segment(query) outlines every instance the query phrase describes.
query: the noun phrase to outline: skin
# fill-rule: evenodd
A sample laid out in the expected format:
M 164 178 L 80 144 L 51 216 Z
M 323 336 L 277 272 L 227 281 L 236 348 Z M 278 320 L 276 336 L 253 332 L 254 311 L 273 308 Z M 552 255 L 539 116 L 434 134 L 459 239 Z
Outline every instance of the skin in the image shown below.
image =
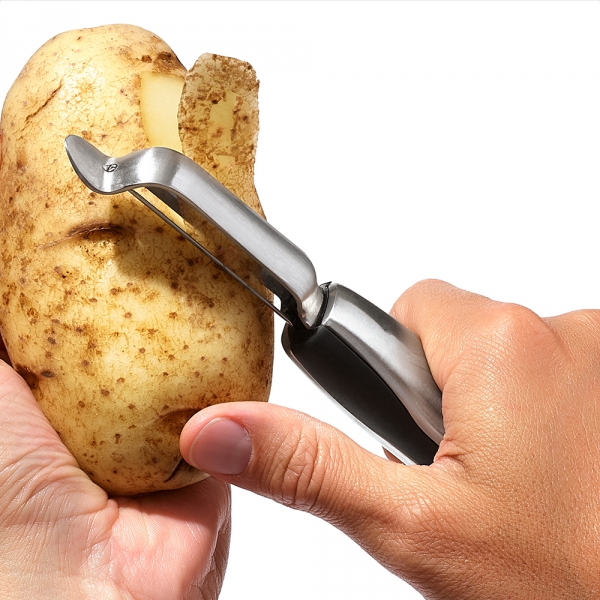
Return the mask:
M 0 543 L 5 551 L 0 573 L 2 597 L 97 598 L 217 598 L 224 565 L 229 524 L 227 482 L 322 518 L 344 531 L 391 571 L 410 582 L 429 599 L 461 600 L 528 599 L 588 600 L 600 596 L 598 531 L 600 527 L 600 446 L 600 311 L 580 311 L 544 320 L 523 307 L 496 302 L 432 280 L 411 288 L 396 303 L 392 313 L 420 336 L 433 373 L 442 390 L 446 435 L 433 465 L 424 467 L 407 466 L 372 455 L 335 429 L 298 412 L 271 404 L 249 402 L 211 406 L 192 418 L 181 433 L 182 456 L 215 476 L 181 491 L 160 492 L 137 500 L 110 500 L 78 468 L 38 408 L 28 388 L 10 367 L 0 363 Z

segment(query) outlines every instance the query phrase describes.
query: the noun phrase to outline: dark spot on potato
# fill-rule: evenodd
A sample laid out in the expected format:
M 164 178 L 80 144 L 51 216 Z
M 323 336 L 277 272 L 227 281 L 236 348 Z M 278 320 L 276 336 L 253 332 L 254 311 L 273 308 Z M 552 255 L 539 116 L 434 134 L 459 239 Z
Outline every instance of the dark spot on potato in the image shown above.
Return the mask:
M 132 313 L 131 312 L 127 312 L 123 315 L 125 316 L 123 317 L 128 319 L 132 317 Z
M 56 340 L 54 338 L 50 337 L 48 337 L 47 340 L 50 344 L 54 345 L 56 344 Z
M 122 227 L 107 221 L 94 221 L 96 222 L 85 223 L 81 225 L 74 227 L 68 231 L 67 236 L 69 238 L 79 236 L 83 237 L 85 239 L 89 239 L 90 235 L 96 232 L 100 232 L 119 233 L 123 231 Z
M 110 394 L 109 390 L 103 389 L 101 389 L 101 394 L 104 396 L 108 396 Z
M 84 360 L 81 361 L 81 364 L 84 368 L 89 366 L 89 361 L 84 359 Z
M 166 62 L 171 62 L 173 58 L 173 54 L 169 52 L 160 52 L 157 56 L 157 60 L 160 60 Z
M 169 314 L 169 318 L 177 318 L 177 312 L 172 312 L 170 313 Z
M 121 434 L 117 433 L 115 435 L 115 443 L 117 444 L 119 443 L 121 438 Z
M 175 410 L 159 417 L 156 422 L 157 429 L 163 431 L 170 436 L 179 437 L 180 434 L 184 426 L 190 418 L 200 410 L 196 408 L 187 408 L 185 409 Z
M 110 456 L 111 456 L 111 458 L 115 463 L 119 464 L 123 462 L 125 458 L 122 454 L 113 452 Z
M 147 351 L 146 350 L 145 348 L 139 348 L 138 351 L 139 349 L 139 353 L 143 354 Z
M 123 377 L 119 377 L 117 380 L 117 383 L 124 383 L 125 379 Z
M 91 298 L 89 298 L 89 302 L 93 303 L 97 303 L 98 302 L 97 298 L 93 297 Z
M 150 63 L 152 62 L 152 58 L 148 55 L 144 55 L 141 57 L 141 61 L 146 63 Z
M 84 402 L 80 400 L 78 403 L 78 405 L 80 408 L 84 408 L 86 406 Z
M 136 408 L 135 404 L 131 403 L 128 406 L 128 407 L 130 410 L 134 410 Z
M 41 375 L 46 378 L 53 378 L 55 377 L 55 373 L 49 370 L 45 370 L 41 372 Z
M 16 364 L 15 367 L 16 372 L 22 377 L 30 389 L 36 389 L 38 386 L 39 379 L 38 375 L 34 371 L 34 370 L 27 366 Z
M 158 233 L 162 233 L 164 232 L 164 228 L 161 226 L 159 226 L 155 228 L 155 231 Z

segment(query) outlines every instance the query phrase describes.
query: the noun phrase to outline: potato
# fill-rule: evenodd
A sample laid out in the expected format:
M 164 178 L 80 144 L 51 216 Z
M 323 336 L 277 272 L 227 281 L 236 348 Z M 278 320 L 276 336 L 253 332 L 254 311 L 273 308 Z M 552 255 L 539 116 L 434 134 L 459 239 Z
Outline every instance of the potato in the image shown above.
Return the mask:
M 273 320 L 271 311 L 129 194 L 104 197 L 89 191 L 77 178 L 64 151 L 64 138 L 71 133 L 82 136 L 113 157 L 156 144 L 183 150 L 256 210 L 261 212 L 252 177 L 258 127 L 257 82 L 253 69 L 243 61 L 204 54 L 188 75 L 171 49 L 153 33 L 130 25 L 112 25 L 63 33 L 46 42 L 27 63 L 6 97 L 0 124 L 0 330 L 13 365 L 26 380 L 47 417 L 88 477 L 113 495 L 133 495 L 188 485 L 207 476 L 184 463 L 179 452 L 179 433 L 190 416 L 205 406 L 222 401 L 268 400 L 273 358 Z M 218 255 L 242 270 L 248 267 L 227 239 L 206 230 L 200 221 L 194 229 L 171 212 L 171 216 Z

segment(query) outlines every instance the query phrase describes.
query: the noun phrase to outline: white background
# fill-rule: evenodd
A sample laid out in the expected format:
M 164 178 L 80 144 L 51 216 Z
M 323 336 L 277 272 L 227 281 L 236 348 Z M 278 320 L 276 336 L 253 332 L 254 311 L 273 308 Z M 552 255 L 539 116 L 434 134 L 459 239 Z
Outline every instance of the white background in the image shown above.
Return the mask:
M 261 129 L 257 159 L 257 188 L 269 220 L 305 251 L 314 262 L 321 282 L 333 280 L 352 288 L 387 310 L 402 291 L 421 278 L 436 277 L 496 299 L 524 304 L 544 316 L 584 307 L 600 307 L 599 243 L 600 195 L 600 2 L 265 2 L 0 2 L 1 99 L 26 61 L 47 39 L 64 30 L 118 22 L 137 23 L 164 38 L 188 68 L 205 51 L 249 60 L 260 78 Z M 221 599 L 259 598 L 263 600 L 398 598 L 421 598 L 414 590 L 390 574 L 329 524 L 235 489 L 231 559 Z M 339 427 L 375 453 L 379 450 L 277 350 L 272 401 L 302 410 Z

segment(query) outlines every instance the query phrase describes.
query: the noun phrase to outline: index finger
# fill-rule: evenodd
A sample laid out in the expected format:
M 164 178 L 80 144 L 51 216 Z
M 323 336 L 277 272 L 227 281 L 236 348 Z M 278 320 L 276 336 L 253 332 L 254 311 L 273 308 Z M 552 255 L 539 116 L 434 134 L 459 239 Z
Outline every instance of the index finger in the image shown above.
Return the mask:
M 442 391 L 446 383 L 468 344 L 483 326 L 489 325 L 496 311 L 502 304 L 486 297 L 463 290 L 443 281 L 435 280 L 425 280 L 414 285 L 401 295 L 392 308 L 391 315 L 415 333 L 420 339 L 435 380 Z

